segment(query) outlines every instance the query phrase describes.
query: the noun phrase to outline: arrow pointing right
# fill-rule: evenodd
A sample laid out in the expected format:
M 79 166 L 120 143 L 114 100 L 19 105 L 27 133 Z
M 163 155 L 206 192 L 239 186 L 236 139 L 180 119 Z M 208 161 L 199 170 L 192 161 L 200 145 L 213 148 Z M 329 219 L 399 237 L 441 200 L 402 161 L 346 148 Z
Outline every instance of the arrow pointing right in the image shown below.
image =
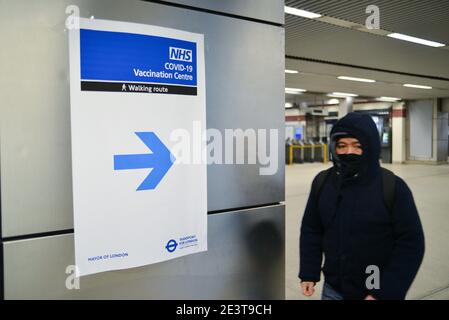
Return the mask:
M 134 132 L 152 152 L 148 154 L 136 154 L 114 155 L 114 170 L 125 170 L 138 169 L 151 168 L 153 169 L 140 185 L 137 189 L 137 191 L 146 190 L 152 190 L 156 188 L 159 183 L 173 164 L 175 160 L 175 158 L 157 136 L 154 132 Z

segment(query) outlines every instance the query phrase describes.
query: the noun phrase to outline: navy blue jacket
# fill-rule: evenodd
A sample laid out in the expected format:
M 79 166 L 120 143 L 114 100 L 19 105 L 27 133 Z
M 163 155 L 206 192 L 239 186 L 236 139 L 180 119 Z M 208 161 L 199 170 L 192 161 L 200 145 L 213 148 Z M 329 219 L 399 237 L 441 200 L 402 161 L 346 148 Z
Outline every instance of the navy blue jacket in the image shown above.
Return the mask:
M 336 123 L 332 130 L 331 135 L 338 132 L 346 132 L 356 137 L 362 144 L 364 165 L 357 177 L 347 180 L 343 180 L 336 164 L 324 182 L 317 199 L 315 177 L 302 221 L 300 240 L 300 267 L 299 278 L 303 281 L 319 282 L 321 269 L 326 281 L 347 299 L 364 299 L 369 293 L 378 299 L 404 299 L 408 290 L 412 283 L 422 261 L 424 253 L 424 237 L 422 227 L 411 191 L 403 180 L 396 176 L 394 201 L 392 211 L 388 212 L 383 196 L 381 171 L 379 163 L 380 141 L 376 126 L 369 116 L 355 113 L 350 113 Z M 365 283 L 373 271 L 366 272 L 369 265 L 378 266 L 380 273 L 380 288 L 368 290 Z M 325 261 L 322 268 L 323 253 Z

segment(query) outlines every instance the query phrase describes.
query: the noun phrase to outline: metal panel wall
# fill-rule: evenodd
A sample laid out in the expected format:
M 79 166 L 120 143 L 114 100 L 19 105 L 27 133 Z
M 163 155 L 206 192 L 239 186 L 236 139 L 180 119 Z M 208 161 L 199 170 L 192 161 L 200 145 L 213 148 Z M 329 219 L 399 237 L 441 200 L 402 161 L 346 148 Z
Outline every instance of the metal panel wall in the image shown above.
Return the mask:
M 4 293 L 6 298 L 243 298 L 284 298 L 284 205 L 259 207 L 264 204 L 278 203 L 284 200 L 284 36 L 284 28 L 276 25 L 283 10 L 283 1 L 264 1 L 262 8 L 254 8 L 262 2 L 249 0 L 244 5 L 238 0 L 211 4 L 204 1 L 198 6 L 227 13 L 223 15 L 170 5 L 140 1 L 100 0 L 49 0 L 40 2 L 0 0 L 0 36 L 2 43 L 0 54 L 0 151 L 2 240 L 4 275 Z M 67 5 L 78 5 L 82 17 L 145 23 L 205 34 L 207 109 L 208 128 L 225 129 L 278 129 L 278 171 L 272 176 L 259 175 L 260 164 L 246 165 L 209 165 L 208 170 L 208 210 L 223 212 L 209 215 L 209 252 L 146 267 L 82 277 L 80 290 L 67 291 L 65 287 L 65 268 L 73 262 L 73 235 L 69 232 L 56 236 L 59 231 L 73 228 L 71 176 L 68 46 L 67 33 L 65 29 Z M 232 208 L 258 207 L 254 209 L 236 212 Z M 242 10 L 239 14 L 250 18 L 228 16 Z M 203 290 L 197 291 L 199 280 L 203 285 Z M 175 1 L 191 5 L 191 1 Z M 50 231 L 51 236 L 38 235 Z
M 1 2 L 0 12 L 2 47 L 0 54 L 0 62 L 3 75 L 0 80 L 0 90 L 2 102 L 0 109 L 1 139 L 2 207 L 3 237 L 6 237 L 73 228 L 71 186 L 69 96 L 67 38 L 65 28 L 66 6 L 72 4 L 78 5 L 82 16 L 159 25 L 205 34 L 206 55 L 207 126 L 221 130 L 228 128 L 280 129 L 277 152 L 279 169 L 275 175 L 263 176 L 259 174 L 260 165 L 211 165 L 208 169 L 208 211 L 222 210 L 284 201 L 283 115 L 284 57 L 283 28 L 270 25 L 163 5 L 139 1 L 100 0 L 94 1 L 56 1 L 36 2 L 11 0 Z M 232 8 L 235 1 L 227 1 Z M 282 7 L 281 1 L 277 1 L 277 6 Z
M 233 1 L 225 0 L 227 1 L 219 0 L 168 0 L 165 2 L 170 2 L 180 4 L 222 12 L 231 14 L 280 24 L 284 24 L 284 11 L 283 6 L 279 6 L 279 2 L 270 0 L 241 0 Z
M 66 268 L 74 263 L 73 234 L 9 242 L 4 246 L 5 266 L 5 299 L 93 299 L 97 298 L 108 299 L 284 299 L 285 262 L 284 241 L 284 205 L 279 205 L 257 209 L 209 215 L 208 219 L 209 229 L 209 240 L 208 251 L 149 266 L 118 271 L 114 271 L 87 276 L 80 279 L 80 289 L 68 290 L 65 283 L 70 274 L 66 274 Z

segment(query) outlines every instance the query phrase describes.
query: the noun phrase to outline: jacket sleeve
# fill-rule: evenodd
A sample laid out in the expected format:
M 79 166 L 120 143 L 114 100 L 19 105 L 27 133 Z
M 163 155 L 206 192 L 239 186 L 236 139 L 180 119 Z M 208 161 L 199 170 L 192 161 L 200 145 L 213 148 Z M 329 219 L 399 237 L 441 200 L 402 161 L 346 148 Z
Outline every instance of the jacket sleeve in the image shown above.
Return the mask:
M 423 259 L 424 253 L 424 235 L 421 223 L 411 190 L 401 178 L 396 177 L 395 195 L 395 199 L 392 211 L 392 216 L 394 231 L 395 243 L 391 257 L 385 267 L 381 271 L 380 288 L 372 291 L 372 293 L 376 298 L 383 299 L 404 299 L 417 273 Z
M 303 281 L 309 281 L 316 282 L 320 281 L 320 277 L 322 260 L 322 242 L 323 230 L 317 207 L 317 201 L 315 193 L 316 178 L 315 176 L 302 220 L 300 232 L 300 267 L 299 278 Z

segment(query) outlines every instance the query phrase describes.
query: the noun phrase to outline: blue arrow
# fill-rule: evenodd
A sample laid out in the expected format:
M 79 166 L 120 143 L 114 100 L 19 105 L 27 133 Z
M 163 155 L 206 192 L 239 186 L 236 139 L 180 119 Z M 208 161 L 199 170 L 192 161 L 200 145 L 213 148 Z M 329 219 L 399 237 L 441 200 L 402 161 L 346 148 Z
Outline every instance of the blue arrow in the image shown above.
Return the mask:
M 153 169 L 140 185 L 137 189 L 137 191 L 144 190 L 151 190 L 156 188 L 156 187 L 165 175 L 175 161 L 174 157 L 166 147 L 153 132 L 134 132 L 152 152 L 148 154 L 138 154 L 114 155 L 114 170 L 121 170 L 138 169 L 151 168 Z

